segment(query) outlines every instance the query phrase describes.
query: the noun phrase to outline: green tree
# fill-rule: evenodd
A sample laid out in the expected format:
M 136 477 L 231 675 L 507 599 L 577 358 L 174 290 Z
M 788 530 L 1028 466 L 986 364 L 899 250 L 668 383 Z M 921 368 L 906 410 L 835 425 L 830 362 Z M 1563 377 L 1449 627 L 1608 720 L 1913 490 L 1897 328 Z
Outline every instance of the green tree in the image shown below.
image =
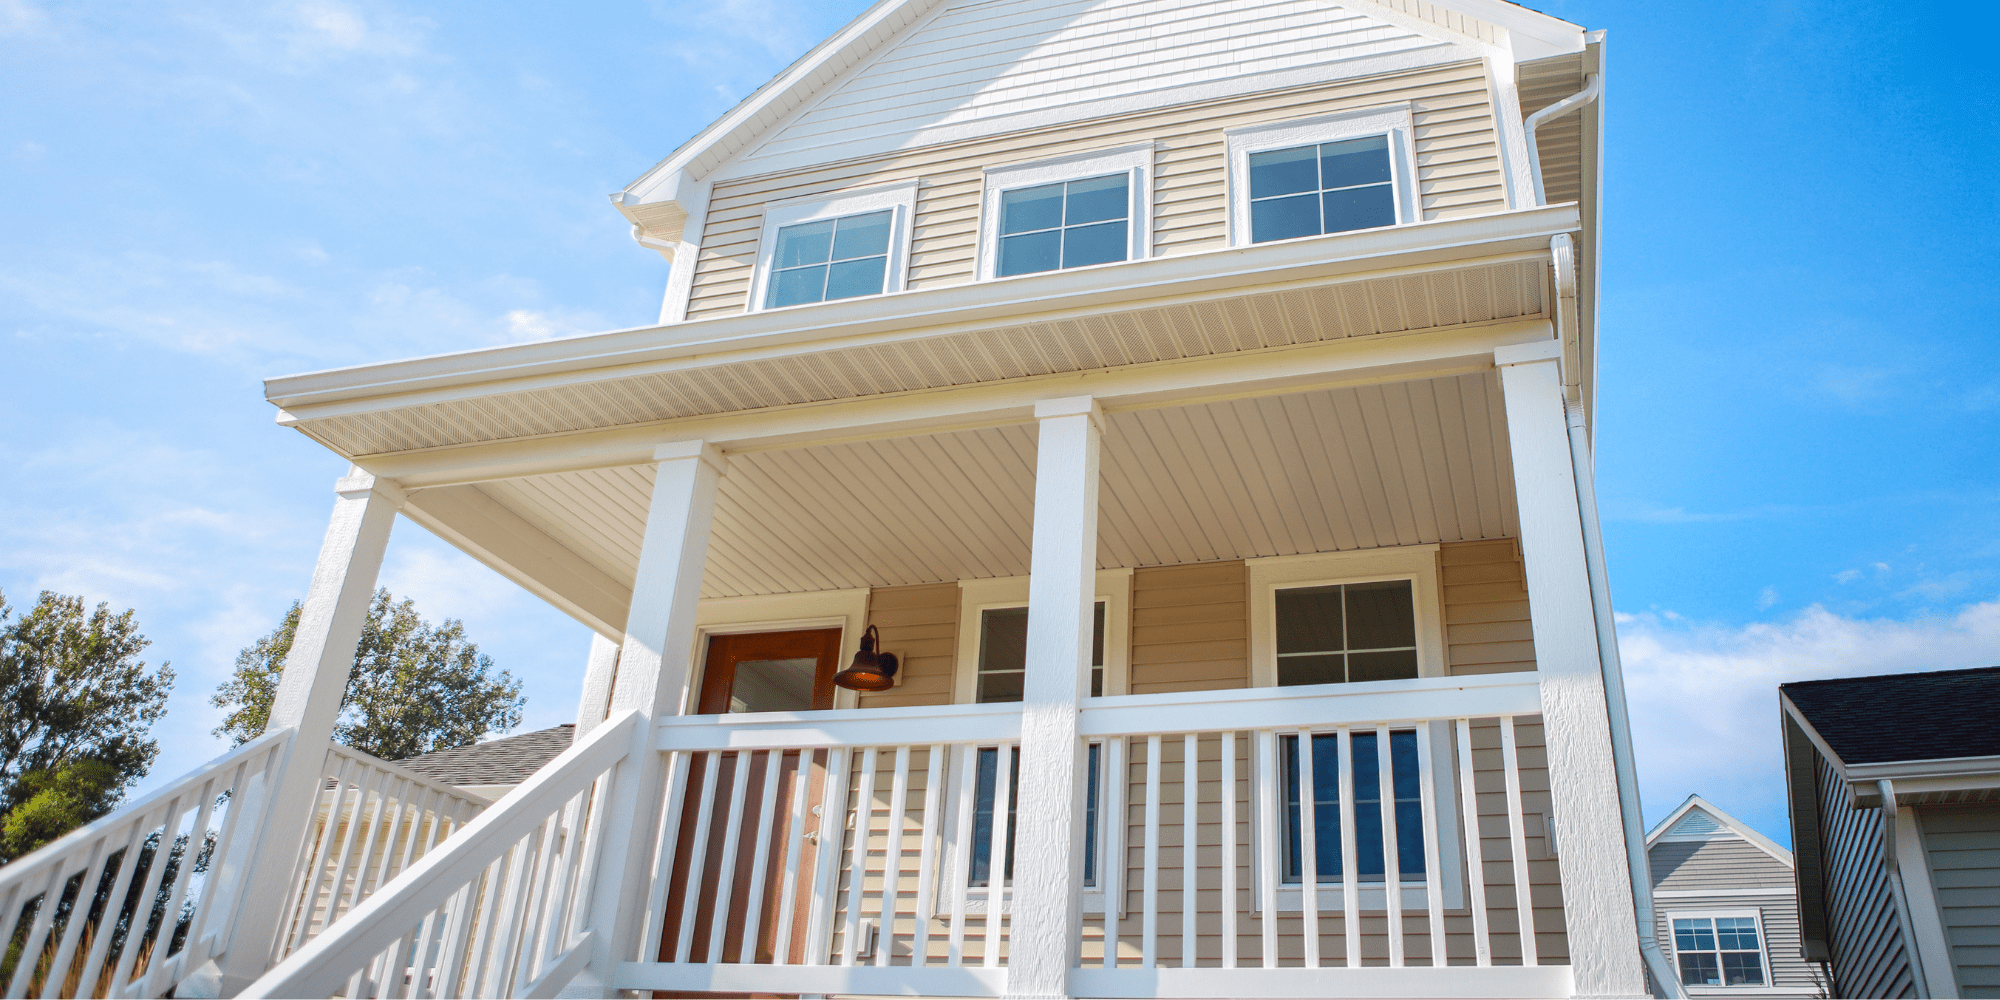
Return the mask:
M 87 612 L 82 598 L 43 591 L 31 611 L 17 619 L 0 593 L 0 863 L 21 856 L 75 827 L 110 812 L 153 763 L 159 749 L 149 730 L 164 714 L 175 676 L 168 663 L 151 670 L 138 656 L 150 643 L 139 631 L 133 610 L 114 615 L 103 602 Z
M 505 670 L 494 671 L 491 660 L 466 639 L 462 622 L 450 618 L 435 628 L 421 618 L 409 598 L 398 603 L 385 588 L 375 593 L 359 644 L 333 738 L 384 760 L 398 760 L 434 751 L 471 745 L 490 732 L 501 732 L 520 724 L 524 702 L 520 682 Z M 217 732 L 240 746 L 266 729 L 279 678 L 299 623 L 301 605 L 295 601 L 278 628 L 238 654 L 234 675 L 211 696 L 211 704 L 229 710 Z

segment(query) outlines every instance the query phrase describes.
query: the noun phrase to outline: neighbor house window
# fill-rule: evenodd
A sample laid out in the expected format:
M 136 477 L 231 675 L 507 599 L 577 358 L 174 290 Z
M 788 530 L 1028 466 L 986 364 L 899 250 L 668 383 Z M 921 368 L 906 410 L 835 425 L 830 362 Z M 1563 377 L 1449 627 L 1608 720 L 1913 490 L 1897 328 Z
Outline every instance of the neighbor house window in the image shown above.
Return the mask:
M 1682 984 L 1696 986 L 1765 986 L 1766 982 L 1761 935 L 1757 916 L 1747 913 L 1738 915 L 1672 915 L 1674 947 Z
M 983 608 L 980 619 L 980 635 L 975 700 L 981 703 L 1022 701 L 1024 687 L 1028 609 L 1024 607 Z M 1101 696 L 1103 692 L 1106 614 L 1106 602 L 1100 601 L 1094 604 L 1091 686 L 1091 697 Z
M 1338 683 L 1413 678 L 1419 676 L 1415 611 L 1411 581 L 1397 580 L 1276 589 L 1275 598 L 1276 614 L 1277 682 L 1279 686 Z
M 980 276 L 990 278 L 1063 270 L 1130 260 L 1146 256 L 1145 178 L 1151 165 L 1152 148 L 1149 144 L 1052 161 L 987 169 L 982 224 Z
M 902 289 L 909 221 L 914 205 L 914 183 L 812 200 L 780 203 L 767 206 L 751 303 L 753 309 L 770 309 L 878 295 Z
M 1250 244 L 1392 226 L 1417 220 L 1410 146 L 1410 117 L 1407 109 L 1380 109 L 1304 121 L 1252 127 L 1230 132 L 1232 243 Z
M 1318 883 L 1337 883 L 1344 880 L 1340 787 L 1341 767 L 1349 766 L 1353 805 L 1357 882 L 1384 882 L 1387 869 L 1385 842 L 1386 817 L 1394 821 L 1399 880 L 1422 881 L 1425 876 L 1423 821 L 1418 734 L 1413 729 L 1389 732 L 1390 788 L 1383 789 L 1380 769 L 1382 748 L 1376 732 L 1350 734 L 1351 762 L 1341 762 L 1338 736 L 1318 733 L 1311 738 L 1312 788 L 1310 798 L 1314 828 L 1313 853 Z M 1304 784 L 1300 737 L 1282 737 L 1286 776 L 1287 833 L 1284 882 L 1302 882 Z

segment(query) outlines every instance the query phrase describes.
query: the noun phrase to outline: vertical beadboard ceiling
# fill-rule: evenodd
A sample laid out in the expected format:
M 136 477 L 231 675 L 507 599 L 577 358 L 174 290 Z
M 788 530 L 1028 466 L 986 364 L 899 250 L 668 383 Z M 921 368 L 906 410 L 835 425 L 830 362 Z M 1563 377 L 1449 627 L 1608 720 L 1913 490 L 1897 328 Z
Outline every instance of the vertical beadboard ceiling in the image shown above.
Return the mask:
M 1514 536 L 1518 522 L 1498 382 L 1490 372 L 1452 377 L 1110 414 L 1103 443 L 1099 560 L 1101 567 L 1144 566 Z M 798 592 L 1027 574 L 1033 513 L 1034 427 L 1019 425 L 876 441 L 736 455 L 722 483 L 703 591 L 709 597 Z M 647 466 L 530 477 L 482 484 L 485 493 L 610 575 L 628 583 L 634 576 L 653 473 Z

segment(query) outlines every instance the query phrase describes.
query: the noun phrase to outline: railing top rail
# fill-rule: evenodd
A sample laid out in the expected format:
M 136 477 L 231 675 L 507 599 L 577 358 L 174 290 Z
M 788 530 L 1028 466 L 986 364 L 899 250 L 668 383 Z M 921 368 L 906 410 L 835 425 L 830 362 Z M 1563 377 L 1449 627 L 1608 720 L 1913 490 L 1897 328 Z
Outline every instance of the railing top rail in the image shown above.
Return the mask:
M 670 717 L 658 722 L 656 747 L 661 750 L 793 749 L 864 745 L 993 742 L 1012 742 L 1020 739 L 1020 709 L 1018 704 L 977 704 Z
M 295 730 L 284 728 L 261 736 L 232 749 L 138 799 L 123 804 L 113 811 L 0 868 L 0 893 L 4 891 L 51 859 L 58 857 L 83 844 L 144 814 L 222 771 L 290 739 Z
M 1086 737 L 1256 729 L 1281 729 L 1424 721 L 1429 719 L 1534 714 L 1542 709 L 1538 673 L 1516 673 L 1441 677 L 1319 685 L 1150 694 L 1085 700 L 1079 728 Z
M 468 793 L 447 783 L 421 774 L 398 763 L 381 759 L 349 746 L 329 742 L 329 751 L 337 756 L 358 761 L 367 766 L 391 773 L 398 777 L 482 807 L 488 805 L 488 800 Z

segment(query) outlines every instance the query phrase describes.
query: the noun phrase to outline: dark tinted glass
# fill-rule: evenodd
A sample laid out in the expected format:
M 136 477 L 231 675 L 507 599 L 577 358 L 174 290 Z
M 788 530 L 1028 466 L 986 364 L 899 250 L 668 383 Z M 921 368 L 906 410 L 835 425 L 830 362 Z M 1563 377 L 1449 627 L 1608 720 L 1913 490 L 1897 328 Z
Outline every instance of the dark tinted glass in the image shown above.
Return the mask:
M 996 806 L 999 750 L 995 748 L 980 748 L 978 754 L 974 809 L 974 829 L 968 885 L 972 887 L 984 887 L 989 885 L 991 873 L 991 850 Z M 1012 874 L 1015 834 L 1013 818 L 1017 813 L 1019 756 L 1017 749 L 1009 748 L 1009 790 L 1006 812 L 1009 820 L 1004 850 L 1004 864 L 1003 879 L 1010 879 Z
M 1399 859 L 1399 871 L 1402 876 L 1422 876 L 1425 872 L 1421 786 L 1416 731 L 1398 731 L 1391 733 L 1392 764 Z
M 1072 226 L 1106 220 L 1127 218 L 1129 209 L 1129 175 L 1120 174 L 1069 182 L 1067 186 L 1067 210 L 1062 224 Z
M 1101 744 L 1090 744 L 1088 747 L 1084 850 L 1084 885 L 1092 886 L 1096 885 L 1097 856 L 1096 852 L 1100 788 L 1099 775 Z
M 1347 648 L 1357 650 L 1414 646 L 1414 617 L 1410 581 L 1385 581 L 1346 585 Z
M 1003 192 L 1001 196 L 1001 233 L 1006 234 L 1053 228 L 1062 225 L 1064 184 L 1057 183 Z
M 767 307 L 775 307 L 817 302 L 823 299 L 827 268 L 822 265 L 777 272 L 773 277 L 767 299 Z
M 1348 681 L 1357 682 L 1415 678 L 1419 675 L 1415 650 L 1348 653 Z
M 1390 181 L 1390 162 L 1386 135 L 1323 144 L 1319 147 L 1321 163 L 1321 187 L 1327 189 Z
M 1127 221 L 1117 221 L 1064 229 L 1063 268 L 1072 268 L 1126 260 L 1128 255 Z
M 859 296 L 879 294 L 883 291 L 886 265 L 886 257 L 877 256 L 855 260 L 838 262 L 830 265 L 827 281 L 825 299 L 833 300 Z
M 1725 986 L 1760 986 L 1764 984 L 1760 953 L 1726 953 L 1721 955 L 1722 975 Z
M 1324 231 L 1330 233 L 1389 226 L 1396 224 L 1392 188 L 1389 184 L 1365 187 L 1326 192 L 1323 196 L 1324 218 Z
M 1290 193 L 1316 191 L 1319 187 L 1317 172 L 1318 146 L 1303 146 L 1295 148 L 1250 154 L 1249 159 L 1251 198 L 1262 198 Z
M 1357 872 L 1362 876 L 1381 876 L 1385 870 L 1383 845 L 1379 766 L 1376 735 L 1372 733 L 1356 733 L 1351 736 L 1353 763 L 1352 784 L 1355 802 Z
M 1321 209 L 1319 196 L 1308 194 L 1255 202 L 1251 206 L 1252 241 L 1257 243 L 1316 235 L 1321 232 Z
M 1678 957 L 1683 985 L 1721 985 L 1721 982 L 1715 954 L 1688 954 L 1682 953 Z
M 887 253 L 891 218 L 889 210 L 839 219 L 831 256 L 837 260 Z
M 1344 639 L 1341 586 L 1332 586 L 1283 589 L 1276 592 L 1276 626 L 1277 652 L 1281 654 L 1338 651 L 1346 648 Z
M 1342 877 L 1342 856 L 1340 846 L 1341 819 L 1339 798 L 1338 741 L 1332 734 L 1312 738 L 1314 781 L 1315 866 L 1318 882 L 1339 882 Z M 1299 739 L 1294 736 L 1283 737 L 1287 777 L 1288 835 L 1285 880 L 1293 882 L 1301 881 L 1303 870 L 1300 848 L 1302 837 L 1301 802 L 1302 770 L 1299 758 Z
M 999 240 L 999 257 L 996 270 L 999 277 L 1053 270 L 1059 268 L 1062 233 L 1058 228 L 1045 231 L 1004 237 Z

